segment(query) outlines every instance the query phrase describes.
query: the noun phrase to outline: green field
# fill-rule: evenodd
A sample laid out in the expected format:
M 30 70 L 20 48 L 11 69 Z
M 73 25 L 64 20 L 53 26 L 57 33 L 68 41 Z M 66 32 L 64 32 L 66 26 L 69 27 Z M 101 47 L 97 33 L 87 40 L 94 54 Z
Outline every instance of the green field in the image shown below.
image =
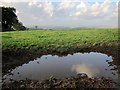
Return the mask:
M 10 49 L 25 49 L 29 50 L 33 49 L 38 50 L 48 50 L 46 49 L 53 50 L 57 50 L 61 49 L 66 51 L 67 50 L 72 49 L 70 48 L 83 47 L 88 46 L 101 45 L 105 44 L 109 45 L 118 40 L 118 30 L 114 28 L 115 29 L 106 29 L 100 28 L 102 29 L 91 29 L 73 30 L 36 30 L 20 31 L 2 32 L 0 33 L 2 36 L 2 48 L 3 50 Z

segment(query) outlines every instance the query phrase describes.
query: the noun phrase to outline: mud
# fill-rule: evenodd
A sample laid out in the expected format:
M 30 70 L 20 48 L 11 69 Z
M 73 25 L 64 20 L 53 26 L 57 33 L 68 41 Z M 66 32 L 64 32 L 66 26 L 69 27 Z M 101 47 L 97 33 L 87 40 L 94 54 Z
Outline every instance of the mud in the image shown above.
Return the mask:
M 34 58 L 40 57 L 40 56 L 49 54 L 61 56 L 66 56 L 68 54 L 72 54 L 78 52 L 98 52 L 103 53 L 109 55 L 113 57 L 113 62 L 107 62 L 111 65 L 113 64 L 117 66 L 118 67 L 113 68 L 114 70 L 118 70 L 118 74 L 120 74 L 120 70 L 119 53 L 120 49 L 118 48 L 118 44 L 114 44 L 108 45 L 105 44 L 101 46 L 99 45 L 89 46 L 81 47 L 77 47 L 73 48 L 68 51 L 60 52 L 62 51 L 53 50 L 55 51 L 50 50 L 40 51 L 41 50 L 36 51 L 32 50 L 34 51 L 20 49 L 12 50 L 3 50 L 2 57 L 2 69 L 3 75 L 7 74 L 12 69 L 25 63 L 27 63 L 31 60 L 34 60 Z M 53 77 L 51 82 L 51 80 L 37 81 L 32 80 L 18 81 L 13 81 L 13 83 L 5 84 L 3 84 L 3 88 L 15 88 L 13 87 L 20 88 L 79 88 L 83 88 L 83 90 L 86 88 L 114 88 L 116 87 L 116 83 L 109 79 L 103 77 L 101 78 L 83 78 L 69 77 L 71 78 L 66 78 L 62 80 L 58 80 L 54 78 L 53 80 Z M 118 83 L 117 85 L 119 85 Z
M 27 63 L 31 60 L 34 60 L 34 58 L 41 57 L 43 55 L 51 54 L 52 55 L 65 56 L 69 54 L 71 54 L 79 52 L 97 52 L 101 53 L 106 54 L 113 57 L 113 61 L 112 64 L 116 65 L 119 73 L 120 73 L 120 66 L 119 57 L 120 53 L 119 55 L 119 50 L 118 45 L 113 44 L 111 45 L 104 45 L 100 46 L 98 45 L 92 46 L 80 47 L 76 47 L 68 51 L 63 52 L 59 51 L 59 53 L 56 49 L 56 51 L 49 50 L 41 51 L 40 50 L 36 51 L 33 50 L 33 51 L 18 49 L 14 50 L 3 50 L 2 53 L 2 69 L 3 74 L 5 74 L 9 72 L 8 70 L 14 69 L 16 67 L 21 65 L 25 63 Z
M 7 84 L 3 84 L 3 89 L 14 89 L 12 88 L 16 89 L 25 88 L 34 89 L 38 88 L 37 89 L 49 88 L 50 89 L 57 88 L 55 89 L 60 88 L 64 88 L 68 89 L 69 88 L 73 88 L 77 90 L 80 89 L 80 90 L 84 90 L 90 88 L 102 88 L 117 89 L 117 84 L 108 78 L 100 77 L 102 78 L 88 78 L 88 77 L 85 73 L 84 76 L 82 75 L 83 76 L 79 75 L 79 76 L 77 75 L 76 77 L 72 77 L 63 79 L 57 79 L 53 77 L 50 77 L 50 79 L 42 81 L 31 80 L 19 81 L 14 81 L 11 83 Z

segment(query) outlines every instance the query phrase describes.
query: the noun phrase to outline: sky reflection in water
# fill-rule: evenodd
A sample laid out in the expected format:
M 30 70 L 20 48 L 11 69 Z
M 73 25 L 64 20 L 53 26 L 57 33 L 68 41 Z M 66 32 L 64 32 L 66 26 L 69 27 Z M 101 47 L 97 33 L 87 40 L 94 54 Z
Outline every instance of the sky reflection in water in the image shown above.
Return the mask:
M 36 80 L 40 80 L 49 79 L 50 76 L 53 76 L 57 78 L 63 78 L 72 76 L 76 76 L 76 74 L 81 73 L 85 73 L 90 77 L 99 77 L 103 76 L 106 77 L 110 77 L 115 80 L 117 79 L 117 75 L 116 71 L 110 70 L 114 66 L 109 66 L 109 64 L 105 61 L 107 60 L 112 61 L 112 57 L 105 54 L 95 52 L 92 52 L 88 53 L 76 53 L 72 55 L 68 54 L 67 56 L 60 57 L 56 55 L 55 56 L 49 55 L 43 55 L 42 57 L 38 58 L 37 58 L 33 61 L 31 61 L 28 63 L 21 66 L 17 67 L 13 70 L 10 72 L 14 74 L 12 75 L 6 75 L 2 77 L 6 78 L 6 82 L 7 80 L 8 82 L 11 77 L 14 80 L 25 80 L 26 78 L 29 79 Z

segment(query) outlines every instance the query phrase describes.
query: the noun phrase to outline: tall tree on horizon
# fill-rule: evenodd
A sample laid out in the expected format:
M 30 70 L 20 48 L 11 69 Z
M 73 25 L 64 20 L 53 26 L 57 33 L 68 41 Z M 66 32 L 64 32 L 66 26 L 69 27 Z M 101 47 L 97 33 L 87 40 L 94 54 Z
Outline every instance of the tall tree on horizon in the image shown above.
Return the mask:
M 14 23 L 18 23 L 18 21 L 17 17 L 15 13 L 16 12 L 15 8 L 11 7 L 1 7 L 2 9 L 2 31 L 11 31 L 13 29 L 11 28 Z
M 20 23 L 18 19 L 16 13 L 15 15 L 16 9 L 14 7 L 0 7 L 0 10 L 2 8 L 2 31 L 10 31 L 14 30 L 15 27 L 13 27 L 17 24 L 22 26 L 21 27 L 24 25 L 20 24 L 18 23 Z

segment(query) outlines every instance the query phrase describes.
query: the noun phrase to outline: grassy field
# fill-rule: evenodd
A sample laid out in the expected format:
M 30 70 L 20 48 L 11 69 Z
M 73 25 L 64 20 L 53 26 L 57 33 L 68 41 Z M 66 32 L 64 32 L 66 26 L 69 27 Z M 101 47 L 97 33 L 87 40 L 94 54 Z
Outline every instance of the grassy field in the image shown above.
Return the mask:
M 8 49 L 27 49 L 43 50 L 49 49 L 51 50 L 55 49 L 60 50 L 58 49 L 68 50 L 72 48 L 79 47 L 90 46 L 106 44 L 110 45 L 111 44 L 117 40 L 118 40 L 118 30 L 116 29 L 84 29 L 80 30 L 38 30 L 20 31 L 4 32 L 0 32 L 0 33 L 2 36 L 2 48 L 3 50 Z

